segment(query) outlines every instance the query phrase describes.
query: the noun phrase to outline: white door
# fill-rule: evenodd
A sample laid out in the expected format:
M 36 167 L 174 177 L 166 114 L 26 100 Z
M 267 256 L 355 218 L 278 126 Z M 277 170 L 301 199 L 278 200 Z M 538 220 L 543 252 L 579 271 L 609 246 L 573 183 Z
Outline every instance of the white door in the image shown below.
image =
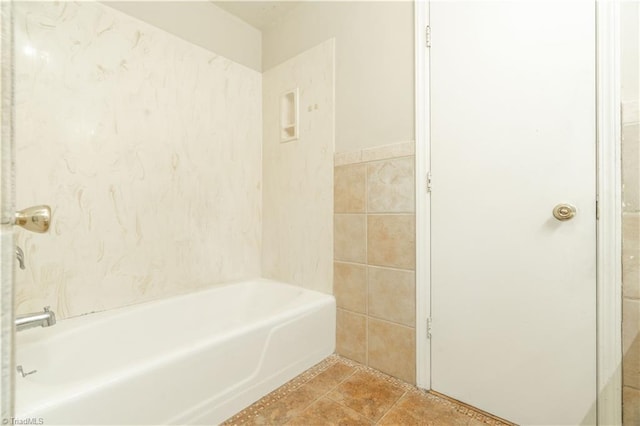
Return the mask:
M 516 423 L 550 425 L 595 423 L 596 383 L 596 277 L 595 2 L 487 1 L 457 2 L 430 2 L 431 47 L 430 51 L 432 211 L 431 233 L 432 297 L 432 389 Z M 555 206 L 565 203 L 576 207 L 577 213 L 571 220 L 559 221 L 551 214 Z

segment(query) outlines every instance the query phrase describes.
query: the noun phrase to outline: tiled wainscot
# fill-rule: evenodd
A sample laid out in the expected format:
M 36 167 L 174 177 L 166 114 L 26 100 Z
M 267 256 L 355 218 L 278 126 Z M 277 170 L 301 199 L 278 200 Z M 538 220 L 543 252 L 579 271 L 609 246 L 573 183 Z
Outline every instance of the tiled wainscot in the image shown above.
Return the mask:
M 334 292 L 337 302 L 337 353 L 410 383 L 415 383 L 415 213 L 414 142 L 405 142 L 361 151 L 336 154 L 334 172 Z

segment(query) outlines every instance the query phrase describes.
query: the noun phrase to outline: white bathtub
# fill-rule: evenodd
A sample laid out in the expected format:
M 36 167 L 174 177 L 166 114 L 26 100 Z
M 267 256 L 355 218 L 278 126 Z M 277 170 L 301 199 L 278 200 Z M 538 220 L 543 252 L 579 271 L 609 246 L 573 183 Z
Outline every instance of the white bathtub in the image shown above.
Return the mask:
M 60 321 L 53 327 L 32 329 L 17 333 L 16 363 L 23 366 L 25 372 L 37 370 L 34 374 L 16 377 L 16 418 L 41 418 L 47 424 L 218 424 L 332 353 L 335 345 L 335 299 L 331 296 L 268 280 L 259 280 L 229 284 L 174 298 Z

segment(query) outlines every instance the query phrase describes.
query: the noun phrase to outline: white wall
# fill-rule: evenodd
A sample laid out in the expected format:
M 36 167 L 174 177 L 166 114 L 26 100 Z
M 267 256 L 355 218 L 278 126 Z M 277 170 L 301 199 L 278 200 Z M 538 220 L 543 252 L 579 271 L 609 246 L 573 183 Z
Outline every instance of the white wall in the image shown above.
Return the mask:
M 263 73 L 263 241 L 262 262 L 263 276 L 280 280 L 325 293 L 332 293 L 333 271 L 333 186 L 334 120 L 334 41 L 329 40 L 290 59 Z M 299 139 L 284 143 L 280 139 L 280 98 L 282 94 L 295 88 L 299 88 Z
M 336 152 L 352 151 L 414 139 L 414 24 L 413 3 L 407 1 L 355 2 L 303 2 L 277 23 L 263 33 L 263 69 L 267 70 L 311 47 L 334 36 L 336 45 Z
M 17 231 L 17 243 L 25 250 L 26 270 L 16 269 L 16 307 L 18 313 L 40 310 L 49 304 L 61 319 L 190 291 L 215 283 L 261 276 L 261 82 L 262 74 L 98 3 L 16 2 L 15 7 L 16 56 L 15 61 L 16 202 L 19 208 L 48 203 L 53 209 L 52 229 L 46 235 Z
M 261 71 L 261 32 L 257 29 L 208 1 L 115 1 L 105 0 L 105 4 L 171 33 L 188 41 L 258 71 Z

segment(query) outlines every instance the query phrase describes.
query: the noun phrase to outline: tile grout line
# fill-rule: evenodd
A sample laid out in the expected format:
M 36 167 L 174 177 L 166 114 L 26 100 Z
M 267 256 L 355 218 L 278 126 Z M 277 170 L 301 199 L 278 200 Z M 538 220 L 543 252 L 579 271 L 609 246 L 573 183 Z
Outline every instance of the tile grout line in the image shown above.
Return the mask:
M 375 424 L 376 425 L 380 424 L 380 423 L 388 413 L 392 411 L 399 403 L 409 392 L 408 390 L 404 390 L 403 394 L 398 398 L 380 418 Z
M 323 398 L 326 398 L 355 414 L 359 417 L 370 422 L 375 425 L 376 421 L 365 416 L 359 413 L 353 409 L 332 398 L 329 394 L 358 372 L 362 371 L 371 373 L 372 368 L 352 361 L 337 354 L 337 360 L 331 366 L 339 364 L 345 365 L 353 369 L 352 371 L 327 391 L 319 396 L 310 404 L 305 407 L 305 410 Z M 408 392 L 403 389 L 403 393 L 399 399 L 403 397 Z M 378 421 L 385 416 L 388 411 L 385 412 Z M 306 384 L 314 378 L 304 383 Z
M 418 395 L 441 405 L 449 407 L 458 413 L 488 425 L 494 425 L 509 426 L 509 423 L 487 413 L 434 392 L 429 392 L 373 368 L 334 353 L 298 376 L 225 421 L 224 425 L 243 425 L 262 415 L 263 411 L 287 397 L 332 367 L 338 365 L 349 367 L 352 371 L 325 392 L 303 406 L 301 413 L 288 421 L 291 422 L 321 398 L 326 398 L 355 413 L 365 420 L 375 425 L 374 421 L 328 396 L 334 390 L 358 372 L 364 372 L 404 392 L 396 401 L 376 422 L 380 422 L 401 399 L 409 395 Z
M 385 157 L 363 160 L 354 161 L 336 165 L 334 157 L 334 169 L 344 167 L 356 165 L 361 164 L 366 164 L 378 162 L 388 161 L 398 159 L 402 159 L 406 158 L 415 157 L 415 153 L 408 154 L 404 154 L 398 155 L 393 155 Z
M 415 269 L 405 269 L 392 266 L 379 265 L 373 264 L 369 264 L 360 262 L 345 260 L 341 260 L 333 258 L 334 262 L 347 264 L 350 265 L 364 266 L 369 267 L 376 268 L 387 269 L 400 272 L 415 272 Z
M 390 320 L 376 316 L 372 315 L 370 318 L 376 321 L 384 322 L 389 324 L 406 328 L 413 330 L 415 330 L 415 326 L 413 326 L 398 322 Z
M 334 211 L 334 215 L 346 215 L 344 216 L 353 215 L 380 215 L 399 216 L 404 215 L 411 216 L 415 215 L 415 211 L 367 211 L 369 212 L 363 211 Z M 632 214 L 638 214 L 637 213 L 630 213 Z
M 344 382 L 347 378 L 352 376 L 356 371 L 354 367 L 350 367 L 354 369 L 343 379 L 335 385 L 329 388 L 329 390 L 319 395 L 301 410 L 300 414 L 297 415 L 287 423 L 289 423 L 299 417 L 308 409 L 313 405 L 317 403 L 321 399 L 325 397 L 330 400 L 336 402 L 327 395 Z M 301 387 L 308 384 L 312 380 L 319 376 L 321 374 L 328 370 L 328 368 L 323 371 L 317 375 L 310 379 L 300 386 Z M 335 360 L 337 361 L 330 366 L 338 365 L 337 364 L 341 363 L 340 360 Z
M 333 402 L 337 404 L 344 409 L 345 409 L 353 413 L 358 417 L 368 422 L 373 426 L 376 424 L 376 421 L 369 418 L 359 413 L 353 409 L 330 397 L 331 396 L 326 396 L 326 398 Z
M 360 366 L 349 366 L 354 369 L 350 374 L 341 381 L 323 396 L 330 400 L 354 413 L 359 417 L 368 421 L 373 425 L 377 424 L 377 421 L 369 418 L 364 415 L 359 413 L 353 409 L 334 399 L 329 396 L 330 392 L 336 389 L 359 371 L 363 371 L 367 372 L 372 367 L 364 366 L 366 368 L 363 368 Z M 377 420 L 379 420 L 386 415 L 387 411 Z M 403 397 L 406 393 L 406 390 L 402 395 Z
M 365 297 L 365 349 L 365 365 L 369 366 L 369 272 L 368 268 L 369 264 L 369 229 L 368 225 L 369 219 L 369 172 L 370 164 L 365 163 L 364 187 L 365 191 L 365 258 L 366 265 L 365 270 L 366 290 Z
M 350 368 L 352 368 L 352 371 L 340 381 L 326 392 L 318 397 L 313 401 L 311 405 L 319 401 L 320 399 L 325 398 L 356 414 L 359 417 L 366 420 L 371 421 L 371 420 L 357 412 L 351 408 L 346 406 L 338 401 L 330 397 L 329 394 L 336 389 L 342 384 L 360 370 L 357 366 L 353 366 L 349 365 Z M 341 363 L 344 365 L 348 365 L 340 360 L 338 360 L 335 364 Z M 304 409 L 306 410 L 309 406 Z
M 459 413 L 488 425 L 508 426 L 513 424 L 507 422 L 473 407 L 463 404 L 444 396 L 440 396 L 437 392 L 432 392 L 421 389 L 416 386 L 390 375 L 368 366 L 363 365 L 344 357 L 338 356 L 339 359 L 349 365 L 355 366 L 358 370 L 367 372 L 375 377 L 380 379 L 405 391 L 404 396 L 411 394 L 416 394 L 429 399 L 438 404 L 447 406 Z
M 368 366 L 355 366 L 352 375 L 359 371 L 374 375 L 377 378 L 386 382 L 386 384 L 399 388 L 403 392 L 394 403 L 376 420 L 371 419 L 367 417 L 356 412 L 358 414 L 362 417 L 370 421 L 375 425 L 379 423 L 386 415 L 404 396 L 408 394 L 409 390 L 398 384 L 400 383 L 395 383 L 400 380 L 372 368 Z M 339 402 L 329 397 L 333 401 L 346 408 L 350 408 Z M 380 373 L 384 376 L 391 378 L 391 380 L 387 380 L 380 377 Z M 351 409 L 351 411 L 356 411 Z M 347 380 L 345 379 L 343 382 Z
M 373 264 L 369 265 L 366 265 L 374 268 L 386 269 L 399 272 L 415 272 L 415 269 L 405 269 L 392 266 L 381 266 Z
M 395 325 L 415 330 L 415 325 L 407 325 L 407 324 L 391 320 L 374 315 L 370 315 L 365 312 L 361 312 L 341 307 L 337 308 L 341 310 L 349 313 L 354 315 L 358 315 L 366 317 L 366 318 L 391 324 L 391 325 Z

